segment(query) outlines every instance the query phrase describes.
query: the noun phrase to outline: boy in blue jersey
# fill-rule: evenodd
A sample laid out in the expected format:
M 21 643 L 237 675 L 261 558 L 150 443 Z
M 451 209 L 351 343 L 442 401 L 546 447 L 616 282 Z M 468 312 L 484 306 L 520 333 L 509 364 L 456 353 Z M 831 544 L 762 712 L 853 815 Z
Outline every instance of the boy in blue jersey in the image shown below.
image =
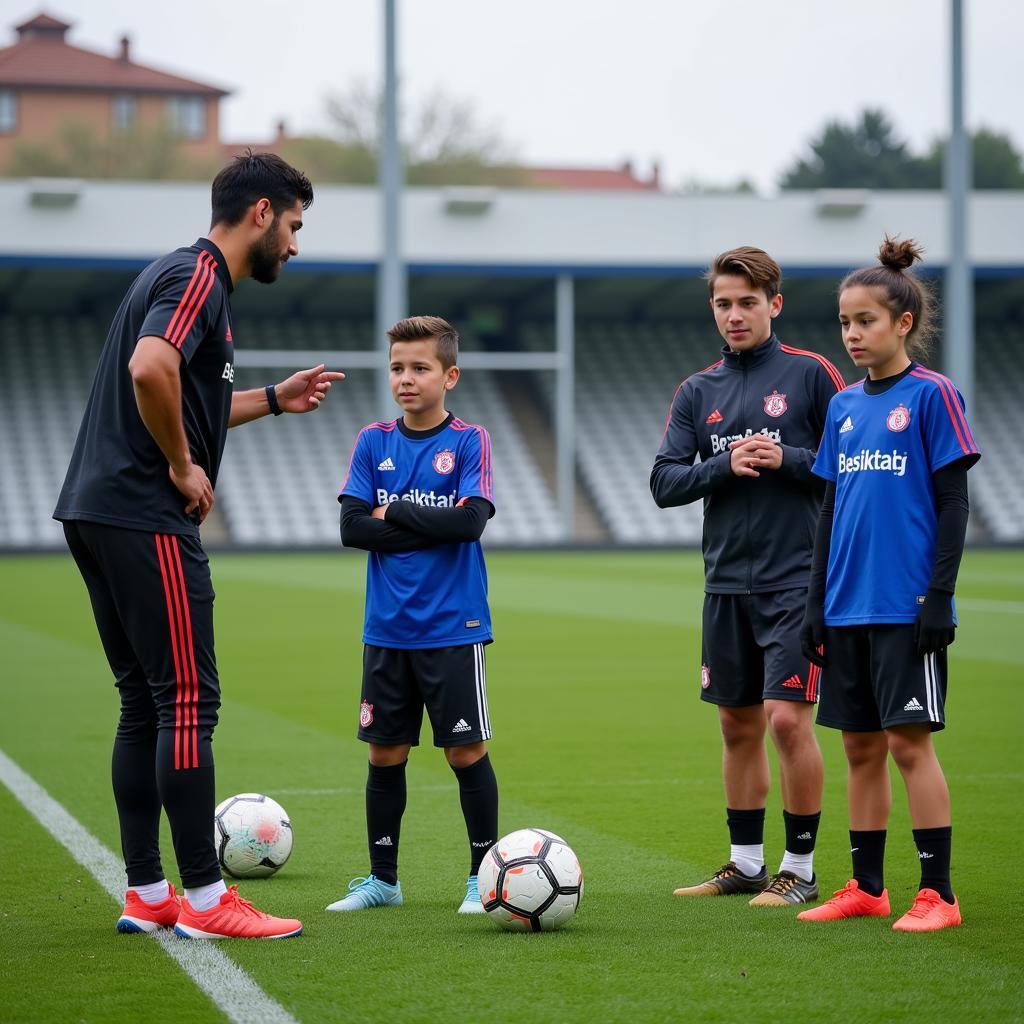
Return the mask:
M 389 330 L 391 391 L 404 414 L 394 421 L 371 423 L 358 434 L 340 496 L 342 543 L 368 551 L 362 688 L 358 736 L 370 745 L 366 801 L 370 875 L 350 882 L 348 894 L 326 908 L 330 911 L 349 911 L 403 903 L 397 869 L 400 826 L 406 803 L 405 767 L 411 747 L 418 744 L 424 706 L 429 716 L 436 746 L 442 747 L 457 778 L 470 846 L 470 873 L 459 913 L 483 913 L 477 886 L 477 869 L 497 837 L 499 791 L 484 741 L 490 738 L 484 646 L 492 641 L 486 569 L 479 537 L 493 512 L 490 439 L 484 427 L 466 423 L 445 410 L 445 397 L 459 380 L 457 332 L 442 318 L 418 315 L 398 322 Z
M 825 665 L 818 723 L 842 730 L 849 767 L 849 800 L 853 878 L 826 903 L 797 915 L 803 921 L 828 921 L 860 916 L 890 916 L 890 905 L 883 879 L 883 861 L 891 794 L 887 760 L 891 755 L 904 779 L 921 870 L 920 888 L 910 910 L 892 925 L 898 931 L 933 931 L 961 924 L 960 910 L 950 884 L 951 821 L 949 791 L 932 744 L 932 732 L 943 729 L 948 645 L 953 642 L 956 623 L 953 596 L 968 519 L 967 472 L 980 456 L 964 414 L 964 399 L 948 379 L 918 364 L 929 329 L 930 297 L 918 278 L 905 272 L 921 254 L 916 244 L 885 239 L 877 266 L 852 272 L 841 284 L 839 307 L 844 343 L 857 366 L 867 368 L 868 377 L 832 398 L 814 472 L 828 482 L 816 537 L 802 644 L 807 656 Z

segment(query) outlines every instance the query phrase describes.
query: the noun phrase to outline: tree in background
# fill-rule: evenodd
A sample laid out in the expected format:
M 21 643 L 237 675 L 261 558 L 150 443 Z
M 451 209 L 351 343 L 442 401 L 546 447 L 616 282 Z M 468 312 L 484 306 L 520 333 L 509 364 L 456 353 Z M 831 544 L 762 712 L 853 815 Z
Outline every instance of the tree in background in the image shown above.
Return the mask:
M 912 154 L 906 143 L 896 136 L 893 125 L 881 110 L 865 110 L 858 122 L 848 125 L 836 120 L 827 122 L 820 135 L 810 142 L 811 155 L 800 159 L 782 175 L 781 186 L 785 190 L 830 187 L 852 187 L 886 189 L 927 187 L 927 164 L 925 160 Z
M 781 177 L 781 187 L 785 190 L 843 187 L 886 189 L 939 189 L 943 187 L 946 140 L 936 140 L 926 155 L 915 155 L 897 133 L 885 113 L 879 110 L 865 110 L 857 122 L 847 124 L 834 120 L 827 123 L 821 133 L 810 142 L 810 155 L 797 160 Z M 983 128 L 972 134 L 973 187 L 979 189 L 1024 188 L 1024 161 L 1008 136 Z
M 221 162 L 213 158 L 202 159 L 185 156 L 175 135 L 167 130 L 136 130 L 100 139 L 88 125 L 72 122 L 63 126 L 56 138 L 47 143 L 17 143 L 4 173 L 13 177 L 66 177 L 112 179 L 157 179 L 202 180 L 209 178 L 219 169 Z
M 514 164 L 507 147 L 496 132 L 480 125 L 472 102 L 454 99 L 438 89 L 401 114 L 400 120 L 406 179 L 412 185 L 464 184 L 517 185 L 527 184 L 527 172 Z M 372 185 L 377 179 L 377 159 L 383 127 L 383 98 L 380 91 L 359 82 L 342 93 L 327 97 L 326 112 L 331 125 L 331 134 L 289 140 L 280 147 L 285 156 L 298 162 L 314 180 Z

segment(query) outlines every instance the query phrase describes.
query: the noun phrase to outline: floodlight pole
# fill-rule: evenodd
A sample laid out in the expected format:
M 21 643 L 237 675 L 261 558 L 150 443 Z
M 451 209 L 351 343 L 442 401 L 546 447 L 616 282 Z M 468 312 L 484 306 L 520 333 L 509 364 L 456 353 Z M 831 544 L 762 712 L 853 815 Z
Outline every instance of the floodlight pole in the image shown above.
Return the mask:
M 393 411 L 389 382 L 387 329 L 398 320 L 407 315 L 407 292 L 406 271 L 401 255 L 401 197 L 403 181 L 402 155 L 399 142 L 396 37 L 396 0 L 384 0 L 384 88 L 383 121 L 379 152 L 379 181 L 382 216 L 382 247 L 376 285 L 376 346 L 380 357 L 376 393 L 379 415 L 386 420 Z
M 564 273 L 557 276 L 555 284 L 555 332 L 557 365 L 555 394 L 556 478 L 558 512 L 565 542 L 570 542 L 574 539 L 575 445 L 575 416 L 574 403 L 575 389 L 574 366 L 574 284 L 572 276 Z
M 947 264 L 944 345 L 944 368 L 963 394 L 969 411 L 973 408 L 974 384 L 974 346 L 973 273 L 970 250 L 968 208 L 971 185 L 971 143 L 964 126 L 963 0 L 951 0 L 951 132 L 947 150 L 946 185 L 949 208 L 949 256 Z

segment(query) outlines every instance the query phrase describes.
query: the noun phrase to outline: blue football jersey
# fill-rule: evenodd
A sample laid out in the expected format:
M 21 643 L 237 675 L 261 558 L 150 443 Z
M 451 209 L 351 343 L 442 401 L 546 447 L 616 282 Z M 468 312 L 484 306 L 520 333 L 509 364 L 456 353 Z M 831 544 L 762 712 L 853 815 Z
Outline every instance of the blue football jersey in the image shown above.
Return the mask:
M 934 568 L 937 519 L 931 473 L 958 459 L 970 457 L 972 464 L 981 456 L 965 417 L 963 398 L 950 380 L 918 365 L 883 394 L 866 394 L 862 381 L 835 395 L 830 401 L 824 435 L 812 471 L 836 485 L 835 512 L 827 571 L 825 621 L 830 626 L 882 623 L 911 623 L 916 619 Z
M 488 642 L 493 638 L 487 596 L 487 576 L 481 543 L 477 542 L 442 544 L 411 552 L 368 553 L 363 641 L 368 645 L 407 649 L 421 649 Z M 397 421 L 371 423 L 360 431 L 353 448 L 348 474 L 340 492 L 367 502 L 372 507 L 402 500 L 435 507 L 454 507 L 474 496 L 493 503 L 490 437 L 485 429 L 453 417 L 443 430 L 418 439 L 402 433 Z

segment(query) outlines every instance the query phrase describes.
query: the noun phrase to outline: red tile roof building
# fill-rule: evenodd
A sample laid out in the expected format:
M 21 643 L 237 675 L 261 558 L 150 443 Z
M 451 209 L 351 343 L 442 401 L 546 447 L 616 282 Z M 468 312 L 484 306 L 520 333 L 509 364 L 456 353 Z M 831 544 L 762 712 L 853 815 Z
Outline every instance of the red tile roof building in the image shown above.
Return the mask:
M 183 146 L 196 155 L 219 153 L 219 100 L 229 94 L 225 89 L 135 63 L 131 58 L 129 38 L 121 38 L 117 55 L 109 56 L 69 44 L 64 37 L 72 26 L 43 12 L 15 27 L 18 41 L 0 50 L 0 168 L 7 164 L 13 147 L 18 141 L 40 143 L 53 140 L 72 122 L 86 125 L 94 137 L 107 138 L 113 133 L 140 129 L 155 130 L 165 125 L 182 137 Z

